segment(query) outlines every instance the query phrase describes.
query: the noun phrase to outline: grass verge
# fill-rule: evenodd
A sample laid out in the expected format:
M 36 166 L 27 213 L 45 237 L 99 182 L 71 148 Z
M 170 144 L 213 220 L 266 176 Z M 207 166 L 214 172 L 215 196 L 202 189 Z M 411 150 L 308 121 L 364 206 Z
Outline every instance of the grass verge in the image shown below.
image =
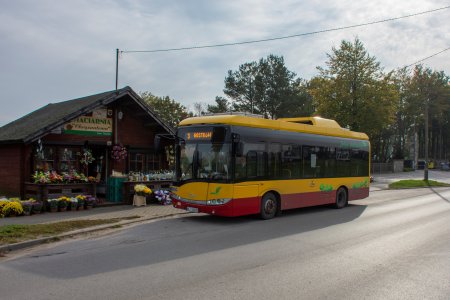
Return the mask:
M 389 184 L 389 188 L 392 189 L 400 189 L 411 188 L 430 187 L 450 187 L 450 184 L 440 182 L 431 180 L 426 181 L 424 180 L 401 180 Z
M 0 226 L 0 245 L 10 244 L 45 237 L 52 236 L 75 230 L 96 226 L 106 224 L 112 224 L 124 220 L 129 220 L 139 218 L 139 216 L 131 216 L 124 218 L 103 219 L 87 220 L 82 220 L 64 221 L 44 224 L 22 225 L 6 225 Z

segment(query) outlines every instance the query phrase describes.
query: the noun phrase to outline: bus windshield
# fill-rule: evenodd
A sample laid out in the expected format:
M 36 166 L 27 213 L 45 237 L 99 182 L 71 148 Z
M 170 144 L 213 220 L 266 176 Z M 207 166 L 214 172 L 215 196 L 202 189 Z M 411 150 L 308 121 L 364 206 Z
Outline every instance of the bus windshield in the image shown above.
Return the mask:
M 203 179 L 206 181 L 228 181 L 231 176 L 231 145 L 228 143 L 217 143 L 204 142 L 200 143 L 187 143 L 183 145 L 180 145 L 180 180 L 183 181 L 195 179 Z

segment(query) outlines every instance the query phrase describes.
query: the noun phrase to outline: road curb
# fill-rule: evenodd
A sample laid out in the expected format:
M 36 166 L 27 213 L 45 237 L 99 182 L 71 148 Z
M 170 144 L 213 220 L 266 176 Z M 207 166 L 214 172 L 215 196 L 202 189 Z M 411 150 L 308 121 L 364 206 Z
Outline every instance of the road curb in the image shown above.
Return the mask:
M 40 238 L 21 242 L 17 243 L 0 246 L 0 253 L 5 253 L 22 249 L 62 239 L 79 235 L 107 229 L 112 228 L 118 226 L 126 225 L 152 220 L 162 219 L 179 215 L 187 214 L 188 212 L 181 211 L 176 213 L 169 214 L 158 216 L 147 217 L 143 217 L 138 219 L 121 221 L 117 223 L 106 224 L 72 231 L 57 235 Z

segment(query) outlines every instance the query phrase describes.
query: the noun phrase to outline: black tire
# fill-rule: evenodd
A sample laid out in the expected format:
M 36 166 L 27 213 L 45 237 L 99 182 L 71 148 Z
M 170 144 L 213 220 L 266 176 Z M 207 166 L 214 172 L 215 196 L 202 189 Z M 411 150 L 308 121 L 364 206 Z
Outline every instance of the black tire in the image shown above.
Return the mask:
M 335 208 L 340 209 L 345 207 L 348 203 L 348 198 L 347 191 L 345 188 L 341 187 L 337 190 L 336 195 L 336 197 Z
M 263 197 L 261 201 L 261 207 L 260 214 L 261 218 L 265 220 L 273 218 L 277 213 L 278 207 L 278 203 L 277 199 L 275 195 L 271 193 L 266 193 Z

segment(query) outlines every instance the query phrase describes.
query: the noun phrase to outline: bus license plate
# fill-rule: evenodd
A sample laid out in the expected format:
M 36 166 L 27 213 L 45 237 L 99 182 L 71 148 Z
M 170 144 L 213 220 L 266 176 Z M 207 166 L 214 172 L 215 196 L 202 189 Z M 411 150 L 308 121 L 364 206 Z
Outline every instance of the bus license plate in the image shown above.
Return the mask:
M 194 213 L 198 213 L 198 208 L 190 207 L 185 208 L 187 209 L 187 211 Z

